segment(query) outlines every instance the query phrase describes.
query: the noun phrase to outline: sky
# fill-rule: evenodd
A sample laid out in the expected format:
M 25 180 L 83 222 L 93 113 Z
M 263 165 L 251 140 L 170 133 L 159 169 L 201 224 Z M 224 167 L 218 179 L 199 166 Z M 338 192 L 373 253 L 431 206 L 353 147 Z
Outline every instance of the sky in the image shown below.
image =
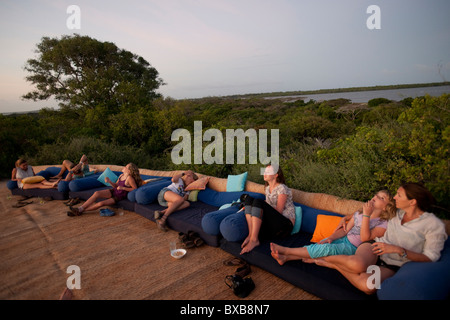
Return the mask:
M 366 86 L 450 81 L 450 0 L 192 0 L 58 0 L 0 0 L 0 113 L 30 111 L 46 107 L 57 108 L 57 101 L 51 100 L 39 102 L 21 100 L 21 96 L 34 89 L 25 79 L 27 73 L 24 69 L 27 59 L 36 58 L 36 46 L 44 36 L 53 37 L 74 34 L 86 35 L 101 41 L 113 42 L 119 47 L 141 56 L 156 68 L 166 84 L 158 90 L 163 96 L 178 99 L 253 93 L 343 88 Z M 71 29 L 74 11 L 67 12 L 69 5 L 76 5 L 80 9 L 77 29 Z M 378 6 L 379 13 L 367 10 L 372 5 Z

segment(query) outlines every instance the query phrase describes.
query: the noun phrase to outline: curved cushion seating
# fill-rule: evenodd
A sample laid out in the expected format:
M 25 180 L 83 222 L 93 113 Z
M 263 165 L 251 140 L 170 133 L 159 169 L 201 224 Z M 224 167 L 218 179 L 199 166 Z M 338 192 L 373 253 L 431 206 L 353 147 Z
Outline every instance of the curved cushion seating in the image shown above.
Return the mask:
M 235 214 L 239 207 L 230 207 L 222 210 L 218 210 L 222 205 L 231 203 L 239 198 L 241 194 L 251 192 L 224 192 L 223 179 L 212 177 L 208 184 L 219 191 L 208 188 L 198 193 L 198 202 L 192 202 L 188 208 L 173 213 L 167 220 L 169 227 L 176 231 L 185 232 L 192 230 L 198 232 L 208 245 L 219 246 L 225 251 L 243 259 L 321 298 L 330 299 L 449 299 L 450 292 L 450 239 L 446 242 L 440 261 L 423 263 L 410 262 L 406 264 L 392 277 L 384 281 L 377 294 L 368 296 L 355 288 L 348 280 L 335 270 L 299 261 L 291 261 L 281 266 L 270 256 L 269 242 L 264 242 L 249 253 L 240 256 L 240 243 L 246 224 L 243 212 Z M 285 239 L 273 241 L 292 248 L 309 244 L 316 225 L 317 215 L 322 214 L 328 215 L 351 214 L 359 208 L 361 203 L 351 200 L 342 200 L 330 195 L 307 193 L 292 189 L 297 200 L 308 205 L 293 203 L 302 207 L 302 216 L 301 231 Z M 156 188 L 157 181 L 153 187 L 145 185 L 131 193 L 130 198 L 118 203 L 127 202 L 133 211 L 153 221 L 153 210 L 161 210 L 161 206 L 155 201 L 147 205 L 139 204 L 137 200 L 138 191 L 149 188 L 145 201 L 155 200 L 163 183 Z M 32 196 L 38 196 L 50 189 L 41 189 L 19 190 L 15 181 L 8 181 L 7 186 L 13 194 L 25 195 L 25 191 L 30 191 Z M 170 175 L 177 173 L 147 170 L 145 172 L 157 173 L 167 179 L 167 186 L 170 182 Z M 55 176 L 60 168 L 45 170 L 38 174 Z M 263 192 L 263 186 L 247 182 L 247 188 Z M 77 188 L 93 187 L 86 182 L 76 182 Z M 53 188 L 49 190 L 58 196 L 67 195 L 67 192 L 59 192 Z M 87 196 L 100 188 L 84 190 Z M 121 170 L 121 167 L 113 166 L 114 170 Z M 314 209 L 312 206 L 327 210 Z M 89 177 L 78 180 L 93 179 Z M 263 198 L 264 194 L 256 193 Z M 219 224 L 219 233 L 216 229 Z
M 389 300 L 440 300 L 447 299 L 450 295 L 450 237 L 446 242 L 440 258 L 437 262 L 408 262 L 398 270 L 394 277 L 389 278 L 384 281 L 377 293 L 378 299 Z
M 29 189 L 23 190 L 25 189 L 19 189 L 18 186 L 17 181 L 11 181 L 11 180 L 7 182 L 7 186 L 11 191 L 12 195 L 18 195 L 32 197 L 40 197 L 42 198 L 49 197 L 55 200 L 64 200 L 68 198 L 68 194 L 67 190 L 62 187 L 61 191 L 59 185 L 57 190 L 56 188 L 50 189 L 43 189 L 35 188 Z M 51 177 L 57 175 L 60 171 L 60 167 L 48 167 L 43 170 L 38 171 L 37 176 L 42 176 L 47 180 Z

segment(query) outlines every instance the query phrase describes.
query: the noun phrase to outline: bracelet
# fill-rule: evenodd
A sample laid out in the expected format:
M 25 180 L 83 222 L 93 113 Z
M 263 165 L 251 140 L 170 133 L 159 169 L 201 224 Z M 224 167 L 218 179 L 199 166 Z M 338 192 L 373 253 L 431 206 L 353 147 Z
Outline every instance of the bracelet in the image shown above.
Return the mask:
M 363 215 L 363 217 L 367 217 L 370 218 L 370 216 L 368 215 Z

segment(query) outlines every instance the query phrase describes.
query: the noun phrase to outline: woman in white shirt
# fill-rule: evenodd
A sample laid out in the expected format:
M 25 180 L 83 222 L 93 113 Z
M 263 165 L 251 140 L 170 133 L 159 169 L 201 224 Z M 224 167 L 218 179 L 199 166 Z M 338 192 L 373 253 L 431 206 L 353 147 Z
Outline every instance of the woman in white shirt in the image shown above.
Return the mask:
M 372 286 L 368 287 L 367 282 L 372 273 L 366 273 L 369 266 L 377 264 L 380 268 L 380 283 L 392 276 L 405 263 L 409 261 L 424 262 L 435 262 L 439 259 L 447 237 L 444 223 L 433 214 L 428 212 L 434 203 L 434 196 L 423 186 L 416 183 L 406 183 L 399 188 L 394 198 L 398 209 L 397 215 L 389 220 L 385 234 L 381 237 L 375 239 L 376 243 L 362 243 L 354 256 L 332 256 L 314 260 L 316 264 L 336 269 L 340 272 L 357 288 L 368 294 L 374 293 L 376 289 Z
M 21 181 L 26 178 L 35 176 L 35 173 L 32 167 L 28 165 L 28 162 L 24 159 L 21 158 L 16 161 L 15 166 L 12 171 L 11 181 L 17 181 L 18 188 L 23 189 L 49 189 L 57 187 L 60 179 L 55 182 L 49 182 L 45 180 L 41 182 L 35 183 L 27 183 L 25 184 Z

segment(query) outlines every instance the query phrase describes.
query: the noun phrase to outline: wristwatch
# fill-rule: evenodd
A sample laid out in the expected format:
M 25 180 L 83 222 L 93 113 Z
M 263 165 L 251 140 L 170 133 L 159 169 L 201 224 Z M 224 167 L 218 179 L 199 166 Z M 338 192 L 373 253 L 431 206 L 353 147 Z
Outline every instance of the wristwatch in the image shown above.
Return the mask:
M 405 249 L 403 249 L 403 252 L 400 256 L 403 258 L 407 258 L 407 253 Z

